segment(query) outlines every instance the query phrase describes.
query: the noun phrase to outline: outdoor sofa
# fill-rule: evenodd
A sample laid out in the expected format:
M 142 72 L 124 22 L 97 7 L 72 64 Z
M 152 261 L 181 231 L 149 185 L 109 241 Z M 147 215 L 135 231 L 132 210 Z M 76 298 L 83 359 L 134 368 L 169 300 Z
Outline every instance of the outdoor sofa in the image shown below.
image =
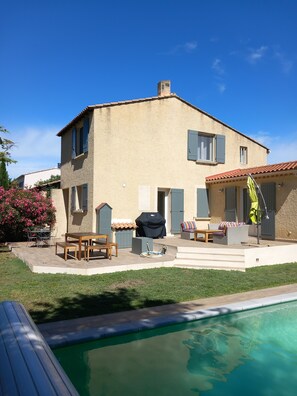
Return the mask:
M 197 228 L 195 221 L 185 221 L 181 223 L 181 239 L 194 240 L 194 232 Z
M 213 234 L 213 243 L 227 245 L 234 245 L 248 242 L 249 225 L 245 224 L 246 223 L 228 222 L 224 221 L 219 224 L 209 224 L 209 229 L 215 230 L 219 230 L 222 232 Z

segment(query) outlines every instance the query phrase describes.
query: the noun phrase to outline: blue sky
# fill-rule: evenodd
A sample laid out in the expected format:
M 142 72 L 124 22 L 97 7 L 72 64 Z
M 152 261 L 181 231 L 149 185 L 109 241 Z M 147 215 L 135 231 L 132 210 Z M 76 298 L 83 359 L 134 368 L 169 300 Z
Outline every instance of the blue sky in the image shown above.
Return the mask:
M 18 163 L 8 167 L 9 176 L 13 178 L 21 174 L 54 167 L 60 162 L 60 138 L 56 137 L 56 133 L 88 105 L 155 96 L 159 80 L 171 79 L 172 91 L 179 96 L 243 133 L 257 140 L 270 148 L 269 163 L 297 160 L 297 26 L 296 22 L 297 1 L 293 0 L 103 0 L 16 0 L 1 3 L 0 46 L 0 124 L 10 131 L 10 136 L 17 144 L 12 154 Z

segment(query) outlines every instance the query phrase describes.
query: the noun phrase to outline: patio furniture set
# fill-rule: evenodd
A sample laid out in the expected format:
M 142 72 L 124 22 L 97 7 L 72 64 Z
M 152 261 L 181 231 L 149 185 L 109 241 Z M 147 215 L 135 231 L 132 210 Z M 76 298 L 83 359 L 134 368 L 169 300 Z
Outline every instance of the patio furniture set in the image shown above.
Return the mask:
M 219 224 L 209 224 L 208 229 L 197 229 L 196 222 L 194 221 L 187 221 L 181 223 L 181 238 L 184 239 L 198 241 L 202 241 L 206 243 L 210 241 L 214 243 L 228 245 L 234 245 L 243 243 L 248 242 L 248 237 L 249 225 L 244 223 L 230 222 L 222 222 Z
M 115 242 L 108 242 L 108 234 L 98 234 L 94 232 L 76 232 L 72 233 L 65 233 L 65 242 L 56 242 L 56 255 L 58 247 L 62 247 L 64 251 L 64 258 L 66 262 L 68 256 L 74 257 L 76 259 L 81 260 L 83 253 L 85 258 L 88 262 L 90 258 L 90 253 L 96 250 L 100 252 L 105 250 L 105 257 L 111 260 L 112 256 L 112 249 L 115 248 L 116 258 L 118 255 L 118 244 Z M 73 255 L 69 254 L 73 250 Z
M 52 231 L 50 227 L 34 227 L 27 230 L 27 246 L 34 246 L 38 247 L 49 246 L 52 238 Z

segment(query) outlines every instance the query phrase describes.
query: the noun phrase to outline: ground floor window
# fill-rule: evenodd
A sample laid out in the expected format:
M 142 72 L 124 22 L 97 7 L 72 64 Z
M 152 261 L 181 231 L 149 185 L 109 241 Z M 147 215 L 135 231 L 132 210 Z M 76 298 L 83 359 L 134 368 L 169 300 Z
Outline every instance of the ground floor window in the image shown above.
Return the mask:
M 84 212 L 88 210 L 88 184 L 82 184 L 84 185 L 73 186 L 71 189 L 71 211 L 74 212 Z

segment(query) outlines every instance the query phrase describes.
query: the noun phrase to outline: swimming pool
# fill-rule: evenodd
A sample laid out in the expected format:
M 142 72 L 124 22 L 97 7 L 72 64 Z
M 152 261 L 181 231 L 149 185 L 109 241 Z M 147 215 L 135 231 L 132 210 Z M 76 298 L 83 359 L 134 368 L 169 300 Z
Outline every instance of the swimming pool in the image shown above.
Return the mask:
M 297 302 L 291 302 L 227 315 L 120 336 L 54 349 L 55 354 L 81 396 L 86 395 L 103 395 L 156 396 L 171 395 L 182 396 L 191 395 L 214 396 L 251 395 L 284 396 L 295 395 L 297 386 Z

